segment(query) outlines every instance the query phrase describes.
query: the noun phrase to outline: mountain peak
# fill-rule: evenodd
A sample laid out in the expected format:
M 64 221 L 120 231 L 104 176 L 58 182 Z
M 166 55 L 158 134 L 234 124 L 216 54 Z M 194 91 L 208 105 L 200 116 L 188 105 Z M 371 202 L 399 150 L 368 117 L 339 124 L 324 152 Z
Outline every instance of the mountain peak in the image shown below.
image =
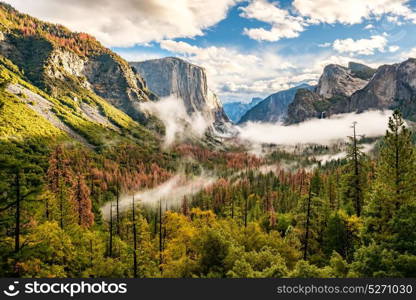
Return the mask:
M 320 77 L 318 85 L 316 89 L 317 94 L 323 97 L 328 99 L 333 97 L 337 95 L 349 97 L 356 91 L 362 88 L 367 84 L 367 80 L 362 79 L 358 77 L 348 68 L 339 65 L 333 64 L 325 66 L 322 76 Z
M 165 97 L 174 95 L 183 101 L 184 107 L 189 115 L 200 112 L 208 123 L 218 125 L 216 129 L 220 129 L 228 126 L 229 121 L 217 96 L 208 87 L 205 69 L 199 66 L 190 63 L 180 58 L 174 57 L 164 57 L 166 58 L 155 59 L 139 62 L 131 62 L 130 64 L 142 74 L 150 89 L 160 97 Z

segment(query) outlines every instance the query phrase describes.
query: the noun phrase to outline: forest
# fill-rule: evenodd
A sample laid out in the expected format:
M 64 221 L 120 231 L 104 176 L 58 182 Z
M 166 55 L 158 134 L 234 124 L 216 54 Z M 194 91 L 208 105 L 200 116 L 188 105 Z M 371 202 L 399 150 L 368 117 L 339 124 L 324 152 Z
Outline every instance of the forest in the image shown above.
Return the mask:
M 262 143 L 260 153 L 254 154 L 250 146 L 231 139 L 217 139 L 208 133 L 198 139 L 190 138 L 177 141 L 168 147 L 164 146 L 164 124 L 154 116 L 147 116 L 136 110 L 134 104 L 155 100 L 156 96 L 146 85 L 144 80 L 126 61 L 86 33 L 75 33 L 60 25 L 44 22 L 18 12 L 0 1 L 0 277 L 44 278 L 305 278 L 416 277 L 416 156 L 414 124 L 404 119 L 400 111 L 395 111 L 390 117 L 385 135 L 381 137 L 363 137 L 358 134 L 365 124 L 353 124 L 350 135 L 342 145 L 302 145 L 289 149 Z M 328 154 L 331 146 L 336 154 L 346 149 L 346 157 L 322 163 L 315 156 Z M 369 153 L 364 147 L 370 144 L 376 146 Z M 76 68 L 82 63 L 84 74 Z M 172 182 L 178 185 L 166 190 Z
M 412 133 L 397 110 L 390 118 L 385 136 L 378 141 L 377 151 L 370 155 L 363 153 L 360 138 L 354 132 L 349 139 L 347 157 L 324 165 L 316 164 L 302 168 L 287 168 L 284 163 L 290 154 L 273 150 L 263 157 L 257 157 L 242 149 L 220 151 L 193 144 L 179 144 L 164 152 L 147 157 L 132 144 L 118 144 L 98 152 L 75 144 L 59 143 L 49 149 L 34 141 L 23 143 L 0 142 L 0 193 L 1 277 L 185 277 L 190 278 L 339 277 L 416 277 L 416 222 L 415 147 L 412 141 Z M 142 204 L 140 197 L 135 197 L 136 191 L 156 187 L 181 171 L 189 178 L 207 172 L 216 173 L 217 181 L 173 205 L 168 197 L 155 200 L 152 205 Z M 118 209 L 121 196 L 131 198 L 130 209 Z M 110 217 L 103 216 L 101 206 L 111 201 Z

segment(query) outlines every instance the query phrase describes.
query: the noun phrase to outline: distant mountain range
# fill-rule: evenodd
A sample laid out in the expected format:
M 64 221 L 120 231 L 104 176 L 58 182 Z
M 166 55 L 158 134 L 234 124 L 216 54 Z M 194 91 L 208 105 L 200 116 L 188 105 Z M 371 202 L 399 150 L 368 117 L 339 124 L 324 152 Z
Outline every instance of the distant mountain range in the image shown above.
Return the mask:
M 318 85 L 314 91 L 302 89 L 297 91 L 294 101 L 289 105 L 286 120 L 287 124 L 299 123 L 308 119 L 315 118 L 328 117 L 334 114 L 353 112 L 359 113 L 368 110 L 400 109 L 405 118 L 416 121 L 416 59 L 411 58 L 401 63 L 381 66 L 377 69 L 373 69 L 364 65 L 356 63 L 349 63 L 348 67 L 333 64 L 326 66 L 320 79 Z
M 285 118 L 289 104 L 293 101 L 297 90 L 302 89 L 307 89 L 311 90 L 315 88 L 307 84 L 303 84 L 296 87 L 286 90 L 280 91 L 269 96 L 247 111 L 241 118 L 239 122 L 241 124 L 249 121 L 258 122 L 277 122 L 282 120 Z
M 260 102 L 264 99 L 257 97 L 253 98 L 252 98 L 251 102 L 247 103 L 239 102 L 234 102 L 224 103 L 223 108 L 230 120 L 234 122 L 234 123 L 238 123 L 243 115 L 249 110 Z
M 320 118 L 342 113 L 399 108 L 407 119 L 416 120 L 416 59 L 409 59 L 401 63 L 381 66 L 377 70 L 352 61 L 347 67 L 333 64 L 326 66 L 317 86 L 302 85 L 272 94 L 263 100 L 254 97 L 250 103 L 228 103 L 223 107 L 220 100 L 208 87 L 204 69 L 178 58 L 171 57 L 130 64 L 109 49 L 101 45 L 95 38 L 84 33 L 74 33 L 62 26 L 43 22 L 18 12 L 8 5 L 0 4 L 3 20 L 0 24 L 0 71 L 7 91 L 25 103 L 29 110 L 15 107 L 18 103 L 10 102 L 10 110 L 22 112 L 23 118 L 9 121 L 11 132 L 15 131 L 21 120 L 29 119 L 33 111 L 43 116 L 45 124 L 58 130 L 63 134 L 87 144 L 95 146 L 103 145 L 112 131 L 121 140 L 128 138 L 157 142 L 164 128 L 159 119 L 141 110 L 141 103 L 157 101 L 162 97 L 176 94 L 189 114 L 197 112 L 202 114 L 215 130 L 221 133 L 232 130 L 230 119 L 235 123 L 241 124 L 249 121 L 258 122 L 272 122 L 283 121 L 287 124 L 297 123 L 313 118 Z

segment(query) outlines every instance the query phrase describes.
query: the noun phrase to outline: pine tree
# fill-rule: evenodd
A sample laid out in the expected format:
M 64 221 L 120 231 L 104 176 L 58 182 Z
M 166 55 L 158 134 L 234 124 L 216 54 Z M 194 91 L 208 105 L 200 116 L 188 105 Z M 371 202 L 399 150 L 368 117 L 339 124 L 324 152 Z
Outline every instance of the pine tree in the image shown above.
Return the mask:
M 415 183 L 414 179 L 416 174 L 414 158 L 414 149 L 412 143 L 411 132 L 405 125 L 400 112 L 399 111 L 395 111 L 389 121 L 388 127 L 389 129 L 386 133 L 383 146 L 381 150 L 378 169 L 377 172 L 377 180 L 385 184 L 388 188 L 390 195 L 392 197 L 394 209 L 398 209 L 403 204 L 408 202 L 415 194 Z
M 352 126 L 353 130 L 353 135 L 349 137 L 350 141 L 347 156 L 348 163 L 346 167 L 346 173 L 344 176 L 344 191 L 343 195 L 344 199 L 344 204 L 347 209 L 352 206 L 357 216 L 360 216 L 362 211 L 362 207 L 364 203 L 364 194 L 366 186 L 366 180 L 365 163 L 366 157 L 362 150 L 362 146 L 359 145 L 358 142 L 356 130 L 356 122 L 354 122 Z
M 135 203 L 135 198 L 133 193 L 132 200 L 132 213 L 133 233 L 133 272 L 134 278 L 138 278 L 137 261 L 137 234 L 136 219 L 135 212 L 136 208 Z
M 21 243 L 20 238 L 24 221 L 22 217 L 24 211 L 29 211 L 31 208 L 24 208 L 24 203 L 37 202 L 37 196 L 42 190 L 43 183 L 42 178 L 43 174 L 39 172 L 39 168 L 23 159 L 23 157 L 17 160 L 15 156 L 25 155 L 21 151 L 22 150 L 17 148 L 5 150 L 0 157 L 0 176 L 2 192 L 0 195 L 0 200 L 2 205 L 0 208 L 0 213 L 5 212 L 9 210 L 13 210 L 13 226 L 4 219 L 0 224 L 4 225 L 8 224 L 11 228 L 14 228 L 14 252 L 18 252 L 21 248 Z M 9 155 L 8 151 L 11 151 L 13 155 Z
M 323 197 L 322 179 L 319 172 L 315 171 L 310 181 L 308 194 L 301 197 L 299 203 L 297 222 L 298 222 L 297 227 L 300 233 L 300 238 L 302 245 L 303 259 L 308 259 L 312 254 L 321 255 L 321 245 L 323 242 L 323 234 L 326 227 L 328 215 L 329 215 L 329 203 Z
M 62 145 L 60 145 L 55 148 L 49 160 L 49 167 L 47 172 L 47 176 L 49 184 L 49 187 L 53 193 L 54 192 L 58 199 L 59 205 L 59 219 L 60 227 L 64 228 L 65 224 L 65 220 L 68 219 L 68 215 L 72 215 L 69 212 L 69 202 L 67 201 L 71 196 L 72 192 L 70 188 L 73 183 L 73 175 L 72 171 L 70 167 L 70 161 L 67 157 Z
M 73 185 L 73 200 L 75 203 L 76 208 L 76 212 L 78 215 L 78 224 L 86 227 L 90 227 L 93 223 L 94 219 L 94 215 L 92 212 L 92 205 L 90 197 L 90 191 L 88 187 L 82 174 L 77 174 L 76 178 Z
M 389 120 L 388 129 L 384 138 L 380 152 L 380 156 L 376 170 L 376 177 L 369 204 L 366 209 L 365 222 L 365 235 L 366 243 L 372 240 L 378 243 L 384 243 L 388 241 L 392 238 L 392 219 L 402 206 L 410 204 L 416 192 L 414 180 L 416 173 L 414 159 L 414 152 L 411 137 L 411 132 L 406 127 L 399 112 L 395 111 L 393 115 Z

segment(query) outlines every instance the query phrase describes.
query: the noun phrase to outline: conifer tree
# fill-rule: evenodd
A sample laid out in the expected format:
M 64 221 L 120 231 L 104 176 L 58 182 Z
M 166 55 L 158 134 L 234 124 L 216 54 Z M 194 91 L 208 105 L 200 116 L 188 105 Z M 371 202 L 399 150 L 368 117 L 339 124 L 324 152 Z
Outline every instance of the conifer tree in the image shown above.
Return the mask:
M 352 126 L 353 131 L 353 135 L 349 137 L 350 143 L 348 148 L 347 157 L 348 163 L 346 167 L 346 172 L 344 176 L 344 188 L 343 195 L 345 208 L 348 210 L 351 206 L 358 217 L 361 215 L 362 208 L 364 201 L 364 193 L 366 184 L 365 163 L 366 156 L 362 151 L 362 146 L 359 145 L 356 131 L 356 127 L 357 123 L 355 121 Z
M 73 176 L 72 171 L 70 167 L 70 161 L 66 155 L 62 145 L 58 145 L 53 152 L 49 160 L 49 167 L 47 172 L 47 176 L 50 190 L 54 192 L 58 199 L 59 213 L 59 219 L 60 227 L 64 228 L 65 224 L 65 220 L 68 219 L 68 215 L 70 215 L 69 209 L 70 205 L 68 200 L 70 197 L 72 192 L 70 188 L 73 182 Z
M 73 201 L 75 202 L 76 210 L 78 217 L 78 225 L 89 227 L 93 224 L 94 219 L 94 215 L 92 212 L 92 205 L 90 197 L 90 191 L 88 187 L 82 174 L 77 174 L 76 178 L 73 185 Z
M 402 206 L 410 203 L 416 192 L 414 179 L 416 173 L 414 159 L 414 152 L 411 137 L 411 133 L 405 125 L 400 112 L 395 111 L 393 115 L 389 120 L 388 127 L 380 152 L 380 156 L 376 170 L 376 177 L 373 190 L 370 201 L 366 211 L 366 238 L 373 240 L 377 243 L 389 240 L 392 233 L 391 224 L 391 220 Z

